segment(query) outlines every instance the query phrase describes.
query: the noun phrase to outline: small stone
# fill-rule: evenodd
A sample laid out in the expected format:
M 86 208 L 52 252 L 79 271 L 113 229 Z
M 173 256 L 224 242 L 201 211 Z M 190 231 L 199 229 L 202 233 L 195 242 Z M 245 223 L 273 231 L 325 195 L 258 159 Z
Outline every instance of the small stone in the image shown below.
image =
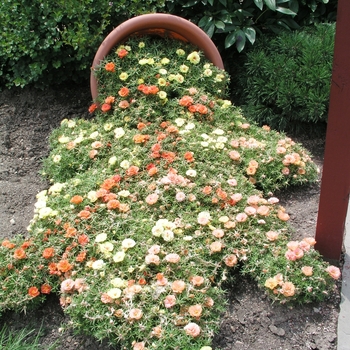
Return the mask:
M 272 333 L 277 335 L 280 336 L 284 336 L 285 334 L 285 333 L 284 329 L 276 327 L 275 325 L 270 325 L 269 328 Z
M 15 220 L 13 217 L 10 221 L 11 224 L 14 225 L 15 225 Z

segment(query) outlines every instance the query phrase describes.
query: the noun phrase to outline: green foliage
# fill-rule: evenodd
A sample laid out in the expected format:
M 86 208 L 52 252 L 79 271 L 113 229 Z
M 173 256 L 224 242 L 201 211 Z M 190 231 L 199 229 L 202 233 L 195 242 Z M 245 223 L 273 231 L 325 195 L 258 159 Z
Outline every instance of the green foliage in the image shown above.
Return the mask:
M 283 30 L 292 30 L 297 29 L 303 26 L 326 21 L 335 21 L 337 1 L 333 0 L 236 0 L 232 1 L 222 0 L 167 0 L 166 4 L 170 12 L 191 20 L 195 23 L 217 42 L 221 41 L 226 49 L 234 45 L 239 52 L 243 50 L 248 42 L 254 44 L 258 33 L 267 32 L 279 33 Z
M 281 130 L 296 130 L 303 125 L 322 123 L 327 122 L 333 56 L 335 25 L 322 24 L 292 33 L 286 32 L 276 37 L 266 36 L 248 53 L 243 73 L 241 69 L 239 80 L 241 85 L 242 99 L 246 116 L 261 124 L 265 123 L 274 128 Z
M 2 28 L 0 36 L 0 87 L 23 86 L 33 83 L 39 87 L 70 81 L 80 82 L 89 78 L 89 71 L 95 52 L 106 35 L 115 27 L 131 16 L 155 11 L 163 6 L 163 0 L 155 0 L 144 2 L 129 0 L 123 0 L 116 2 L 85 0 L 61 0 L 53 1 L 5 0 L 0 3 L 0 21 Z

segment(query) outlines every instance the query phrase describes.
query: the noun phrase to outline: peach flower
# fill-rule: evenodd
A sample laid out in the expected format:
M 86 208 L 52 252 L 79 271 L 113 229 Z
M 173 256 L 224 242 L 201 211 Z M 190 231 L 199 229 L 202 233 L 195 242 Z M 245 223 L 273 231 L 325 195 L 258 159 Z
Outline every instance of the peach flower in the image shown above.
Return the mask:
M 136 342 L 134 343 L 133 344 L 133 350 L 144 350 L 145 348 L 145 343 L 143 342 Z
M 257 209 L 257 213 L 262 216 L 268 216 L 269 214 L 269 210 L 270 210 L 268 206 L 262 205 L 263 206 L 259 206 Z
M 226 266 L 232 267 L 236 265 L 238 261 L 237 256 L 233 254 L 230 255 L 229 255 L 225 258 L 225 262 Z
M 158 201 L 159 197 L 156 193 L 151 193 L 153 194 L 148 195 L 145 200 L 147 204 L 152 205 L 156 203 Z
M 193 337 L 198 337 L 201 331 L 200 327 L 195 323 L 191 322 L 185 326 L 184 329 L 187 335 L 189 335 Z
M 236 215 L 236 221 L 239 222 L 244 222 L 246 221 L 248 217 L 247 214 L 244 213 L 240 213 Z
M 316 243 L 315 239 L 312 237 L 306 237 L 302 240 L 306 242 L 311 246 L 314 246 Z
M 240 160 L 240 153 L 237 151 L 231 151 L 229 152 L 229 156 L 232 160 L 236 161 Z
M 176 280 L 172 283 L 171 288 L 174 291 L 172 292 L 178 293 L 182 293 L 186 287 L 186 285 L 184 281 L 180 280 Z
M 214 230 L 213 230 L 212 234 L 217 238 L 222 238 L 224 235 L 225 234 L 223 230 L 221 229 L 216 229 Z
M 303 266 L 301 269 L 302 273 L 306 276 L 312 276 L 313 272 L 313 267 L 309 266 Z
M 191 283 L 195 286 L 201 286 L 204 282 L 204 278 L 201 276 L 193 276 L 191 279 Z
M 159 254 L 160 250 L 160 246 L 158 245 L 154 245 L 152 246 L 148 249 L 148 253 L 151 254 Z
M 152 254 L 148 254 L 147 256 L 146 254 L 145 261 L 147 265 L 153 264 L 156 265 L 159 265 L 160 261 L 160 259 L 158 255 Z
M 251 216 L 256 214 L 256 209 L 253 207 L 249 206 L 245 208 L 244 211 L 248 216 Z
M 274 241 L 278 239 L 279 233 L 278 233 L 274 231 L 268 231 L 267 233 L 266 231 L 266 236 L 269 241 Z
M 223 246 L 222 242 L 216 241 L 210 244 L 210 251 L 213 253 L 220 252 L 222 250 Z
M 129 314 L 129 318 L 132 320 L 140 320 L 142 318 L 143 314 L 142 310 L 137 308 L 134 308 L 130 310 Z
M 72 293 L 74 291 L 75 283 L 72 279 L 67 279 L 63 281 L 62 280 L 61 287 L 61 292 L 64 293 Z
M 153 328 L 151 334 L 153 336 L 157 338 L 161 338 L 162 334 L 162 328 L 161 326 L 157 326 Z
M 198 318 L 201 316 L 202 312 L 202 306 L 199 304 L 194 305 L 190 306 L 188 310 L 189 314 L 193 317 Z
M 278 215 L 277 213 L 278 218 L 282 221 L 288 221 L 290 218 L 288 214 L 286 213 L 284 208 L 279 210 L 278 211 Z
M 284 282 L 282 286 L 282 294 L 287 297 L 290 297 L 294 295 L 295 293 L 295 287 L 293 283 L 291 282 Z

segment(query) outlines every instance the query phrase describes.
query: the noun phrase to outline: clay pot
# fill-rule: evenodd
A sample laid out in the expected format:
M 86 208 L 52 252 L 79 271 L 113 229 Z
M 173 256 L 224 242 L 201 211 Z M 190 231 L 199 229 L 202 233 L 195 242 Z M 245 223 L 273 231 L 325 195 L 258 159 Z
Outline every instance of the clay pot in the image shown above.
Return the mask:
M 167 14 L 147 14 L 135 17 L 124 22 L 113 30 L 104 40 L 97 51 L 93 61 L 90 79 L 90 85 L 92 97 L 95 102 L 98 94 L 97 89 L 97 81 L 94 73 L 94 69 L 117 44 L 122 42 L 132 35 L 158 35 L 162 37 L 169 37 L 191 43 L 199 48 L 213 64 L 224 70 L 224 66 L 220 54 L 212 41 L 203 30 L 194 24 L 180 17 Z

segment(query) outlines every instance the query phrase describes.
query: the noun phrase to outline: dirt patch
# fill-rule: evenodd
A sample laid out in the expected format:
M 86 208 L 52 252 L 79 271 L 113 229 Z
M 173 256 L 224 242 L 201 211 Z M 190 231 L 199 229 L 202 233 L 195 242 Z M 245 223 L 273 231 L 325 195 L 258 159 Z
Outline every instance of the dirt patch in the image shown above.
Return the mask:
M 91 98 L 88 88 L 73 86 L 69 88 L 53 88 L 42 91 L 27 88 L 0 92 L 0 238 L 10 237 L 16 234 L 27 235 L 26 228 L 32 218 L 36 194 L 47 187 L 47 183 L 40 177 L 41 160 L 48 155 L 48 137 L 52 129 L 58 126 L 62 119 L 80 117 L 89 118 L 87 111 Z M 220 331 L 214 337 L 214 348 L 226 350 L 233 349 L 275 350 L 306 349 L 332 350 L 337 348 L 337 323 L 339 310 L 340 294 L 338 289 L 331 299 L 321 303 L 293 307 L 271 303 L 253 281 L 238 276 L 235 284 L 227 288 L 228 310 L 223 314 Z M 41 338 L 42 348 L 57 341 L 59 350 L 103 350 L 114 349 L 105 343 L 99 343 L 91 336 L 76 335 L 71 331 L 60 332 L 61 325 L 69 325 L 69 321 L 59 306 L 58 297 L 53 295 L 37 310 L 28 310 L 25 315 L 8 312 L 4 313 L 0 320 L 1 325 L 5 323 L 12 329 L 21 329 L 25 327 L 43 328 L 43 334 Z M 306 187 L 289 189 L 275 194 L 290 215 L 294 239 L 315 235 L 320 185 L 317 183 Z M 317 165 L 322 169 L 324 145 L 324 135 L 312 138 L 300 136 L 293 138 L 310 150 Z

